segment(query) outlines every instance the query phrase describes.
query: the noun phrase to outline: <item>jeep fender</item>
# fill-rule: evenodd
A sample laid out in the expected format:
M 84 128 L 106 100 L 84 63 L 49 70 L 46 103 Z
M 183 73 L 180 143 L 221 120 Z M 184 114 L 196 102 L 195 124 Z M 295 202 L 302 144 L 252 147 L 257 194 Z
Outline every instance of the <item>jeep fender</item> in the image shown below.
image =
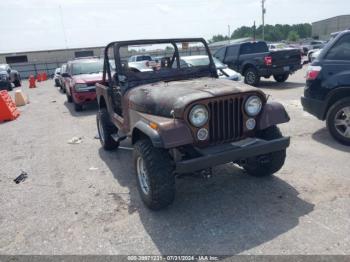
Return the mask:
M 259 119 L 258 122 L 257 126 L 259 130 L 262 130 L 274 125 L 290 122 L 290 118 L 283 105 L 277 102 L 267 102 L 264 107 Z
M 151 141 L 154 147 L 158 147 L 160 148 L 164 147 L 163 142 L 157 130 L 151 128 L 146 122 L 142 121 L 138 121 L 135 125 L 132 132 L 132 144 L 134 144 L 138 139 L 140 135 L 143 135 L 148 137 Z

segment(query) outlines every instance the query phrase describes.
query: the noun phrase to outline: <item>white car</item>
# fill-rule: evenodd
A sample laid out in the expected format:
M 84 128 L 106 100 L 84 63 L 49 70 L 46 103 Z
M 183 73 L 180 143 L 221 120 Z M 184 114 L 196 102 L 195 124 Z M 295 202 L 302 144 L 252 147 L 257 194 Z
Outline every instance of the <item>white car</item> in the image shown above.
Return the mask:
M 53 79 L 54 79 L 55 86 L 58 87 L 60 86 L 60 81 L 59 77 L 60 79 L 60 74 L 61 68 L 56 68 L 55 70 Z
M 213 60 L 217 69 L 217 71 L 219 78 L 224 78 L 229 79 L 235 81 L 242 81 L 243 79 L 241 74 L 231 69 L 220 61 L 217 58 L 213 57 Z M 194 56 L 184 56 L 179 59 L 181 60 L 180 65 L 182 67 L 186 67 L 186 66 L 190 67 L 195 66 L 208 65 L 209 61 L 208 56 L 202 55 L 198 55 Z

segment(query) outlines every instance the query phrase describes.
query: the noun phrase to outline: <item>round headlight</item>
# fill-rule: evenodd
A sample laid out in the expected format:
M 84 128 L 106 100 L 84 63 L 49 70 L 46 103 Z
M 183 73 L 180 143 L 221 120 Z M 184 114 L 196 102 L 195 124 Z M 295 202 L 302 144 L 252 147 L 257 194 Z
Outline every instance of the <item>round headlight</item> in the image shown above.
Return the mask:
M 250 96 L 246 101 L 245 105 L 245 109 L 246 113 L 250 116 L 255 116 L 259 114 L 262 108 L 262 100 L 257 96 Z
M 195 105 L 191 110 L 189 114 L 189 120 L 193 126 L 198 127 L 200 127 L 206 124 L 208 120 L 208 111 L 205 106 L 201 105 Z

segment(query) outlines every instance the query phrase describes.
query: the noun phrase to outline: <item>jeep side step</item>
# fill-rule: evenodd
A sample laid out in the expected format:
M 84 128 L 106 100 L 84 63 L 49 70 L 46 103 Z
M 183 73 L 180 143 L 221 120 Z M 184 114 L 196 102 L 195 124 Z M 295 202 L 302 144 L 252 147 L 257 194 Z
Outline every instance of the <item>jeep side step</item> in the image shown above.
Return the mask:
M 113 140 L 119 143 L 120 142 L 126 139 L 128 137 L 126 135 L 120 136 L 116 133 L 117 134 L 112 134 L 111 136 Z

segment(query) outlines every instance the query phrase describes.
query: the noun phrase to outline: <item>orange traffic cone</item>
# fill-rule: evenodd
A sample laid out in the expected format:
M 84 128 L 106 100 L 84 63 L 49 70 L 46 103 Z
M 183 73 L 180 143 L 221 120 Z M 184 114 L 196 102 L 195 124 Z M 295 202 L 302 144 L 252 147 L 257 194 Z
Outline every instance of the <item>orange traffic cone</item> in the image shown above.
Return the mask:
M 0 91 L 0 122 L 13 120 L 17 118 L 20 114 L 16 106 L 11 97 L 6 90 L 4 91 Z
M 41 82 L 42 78 L 40 73 L 37 74 L 37 79 L 35 79 L 39 82 Z
M 46 81 L 47 79 L 47 74 L 48 73 L 44 72 L 42 74 L 42 81 Z
M 36 86 L 35 81 L 35 77 L 32 75 L 30 75 L 28 81 L 29 79 L 29 88 L 35 88 Z

